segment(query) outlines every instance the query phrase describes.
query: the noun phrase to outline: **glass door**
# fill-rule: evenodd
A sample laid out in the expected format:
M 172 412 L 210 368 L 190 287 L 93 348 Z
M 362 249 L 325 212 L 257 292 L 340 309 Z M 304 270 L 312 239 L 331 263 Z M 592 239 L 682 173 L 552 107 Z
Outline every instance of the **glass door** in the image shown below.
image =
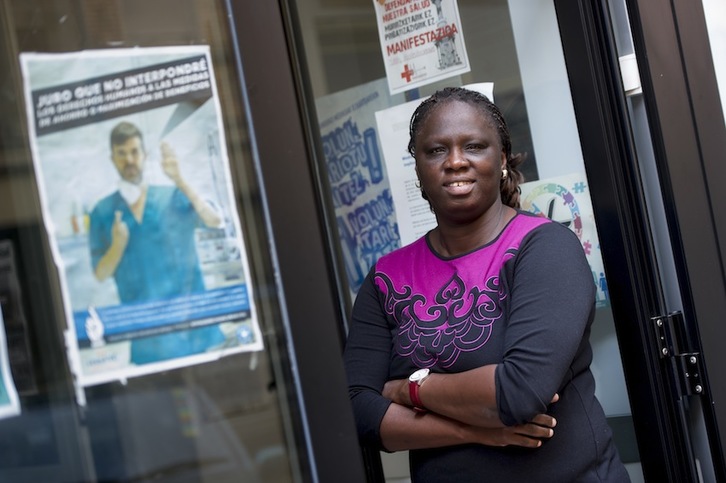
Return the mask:
M 297 45 L 305 64 L 303 88 L 317 108 L 309 121 L 317 131 L 318 160 L 323 196 L 331 213 L 328 220 L 340 237 L 334 244 L 351 303 L 362 278 L 377 257 L 409 241 L 404 233 L 404 215 L 418 216 L 412 207 L 411 213 L 399 212 L 401 204 L 379 202 L 396 197 L 397 186 L 386 177 L 385 131 L 397 129 L 393 122 L 382 127 L 381 121 L 398 106 L 425 97 L 438 88 L 448 85 L 492 84 L 494 102 L 500 106 L 512 132 L 513 150 L 527 153 L 524 169 L 526 181 L 522 188 L 522 208 L 545 215 L 570 227 L 577 233 L 590 261 L 594 283 L 598 287 L 597 314 L 591 337 L 594 354 L 592 368 L 597 381 L 597 395 L 606 412 L 620 455 L 626 464 L 633 481 L 643 481 L 643 473 L 616 330 L 613 296 L 603 260 L 601 244 L 612 243 L 600 230 L 598 213 L 593 208 L 591 193 L 601 179 L 590 175 L 581 137 L 581 120 L 575 113 L 570 85 L 580 66 L 565 63 L 561 31 L 575 28 L 568 22 L 563 23 L 553 1 L 508 0 L 433 2 L 452 19 L 455 8 L 460 18 L 459 55 L 468 55 L 469 71 L 392 94 L 384 63 L 381 38 L 391 39 L 417 21 L 413 5 L 397 11 L 398 4 L 391 2 L 391 19 L 400 16 L 398 25 L 393 19 L 385 33 L 380 33 L 372 0 L 296 0 L 294 4 Z M 406 481 L 409 475 L 406 453 L 381 454 L 386 481 Z M 422 71 L 413 62 L 399 66 L 402 76 Z M 380 157 L 371 151 L 380 149 Z M 374 211 L 380 216 L 367 216 Z
M 357 454 L 346 470 L 324 463 L 319 424 L 311 423 L 304 407 L 311 391 L 320 396 L 320 385 L 310 379 L 309 354 L 306 343 L 293 344 L 296 309 L 288 309 L 284 294 L 296 296 L 285 276 L 298 266 L 276 256 L 269 206 L 259 167 L 266 147 L 255 138 L 250 117 L 258 100 L 249 101 L 242 75 L 239 41 L 254 41 L 239 34 L 251 15 L 247 7 L 214 0 L 156 1 L 4 1 L 0 2 L 0 211 L 0 362 L 0 481 L 205 481 L 294 482 L 323 480 L 341 471 L 355 475 L 359 462 Z M 314 364 L 340 357 L 334 303 L 313 298 L 323 309 L 307 309 L 311 318 L 329 324 L 332 344 L 317 336 Z M 329 413 L 336 433 L 327 443 L 344 452 L 349 413 L 320 406 Z M 124 250 L 106 277 L 99 268 L 121 239 Z M 279 25 L 279 11 L 256 12 L 273 28 Z M 130 262 L 134 237 L 151 245 L 139 246 L 136 264 Z M 195 260 L 188 271 L 170 273 L 191 257 Z M 328 377 L 331 392 L 343 394 L 343 385 Z M 171 254 L 180 257 L 168 266 L 161 263 Z M 308 257 L 319 269 L 322 255 Z M 111 243 L 93 254 L 103 238 Z M 194 217 L 193 228 L 185 228 L 187 217 Z

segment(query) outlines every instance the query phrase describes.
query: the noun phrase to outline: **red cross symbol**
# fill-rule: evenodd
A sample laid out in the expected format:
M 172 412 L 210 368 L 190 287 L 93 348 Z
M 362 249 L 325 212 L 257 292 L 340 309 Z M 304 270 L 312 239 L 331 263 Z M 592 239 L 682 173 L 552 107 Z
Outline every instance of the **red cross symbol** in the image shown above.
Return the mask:
M 414 70 L 410 69 L 409 68 L 407 64 L 406 65 L 405 63 L 403 72 L 400 74 L 401 78 L 405 78 L 407 83 L 411 81 L 411 78 L 414 73 Z

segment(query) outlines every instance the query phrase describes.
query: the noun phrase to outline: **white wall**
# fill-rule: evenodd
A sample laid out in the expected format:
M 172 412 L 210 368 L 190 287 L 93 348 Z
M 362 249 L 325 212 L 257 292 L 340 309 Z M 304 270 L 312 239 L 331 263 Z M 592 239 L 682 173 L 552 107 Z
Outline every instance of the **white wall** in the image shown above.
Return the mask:
M 726 0 L 703 0 L 703 5 L 711 47 L 721 99 L 722 106 L 726 118 Z
M 529 122 L 536 155 L 539 176 L 543 179 L 567 174 L 584 172 L 584 165 L 569 84 L 554 6 L 552 0 L 509 0 L 510 11 Z

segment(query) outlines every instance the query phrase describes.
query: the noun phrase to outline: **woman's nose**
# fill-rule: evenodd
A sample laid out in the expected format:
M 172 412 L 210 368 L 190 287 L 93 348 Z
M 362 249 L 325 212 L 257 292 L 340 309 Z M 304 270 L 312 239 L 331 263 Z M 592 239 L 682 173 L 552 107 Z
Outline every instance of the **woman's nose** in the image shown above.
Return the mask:
M 449 155 L 446 160 L 446 167 L 453 169 L 459 169 L 463 167 L 468 166 L 468 161 L 464 153 L 461 149 L 455 148 L 450 151 Z

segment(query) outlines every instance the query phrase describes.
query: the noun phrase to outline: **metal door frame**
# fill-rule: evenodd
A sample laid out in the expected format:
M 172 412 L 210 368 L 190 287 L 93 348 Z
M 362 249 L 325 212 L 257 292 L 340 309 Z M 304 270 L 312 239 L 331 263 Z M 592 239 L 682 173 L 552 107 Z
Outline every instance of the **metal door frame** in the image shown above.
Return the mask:
M 299 418 L 303 430 L 300 436 L 301 454 L 307 451 L 309 467 L 305 468 L 309 481 L 322 482 L 334 481 L 363 482 L 365 474 L 349 400 L 342 360 L 342 341 L 343 319 L 331 245 L 324 218 L 309 140 L 303 120 L 306 116 L 303 96 L 299 89 L 296 63 L 288 42 L 288 14 L 281 2 L 244 2 L 240 0 L 228 0 L 231 28 L 234 33 L 243 91 L 262 193 L 263 207 L 268 228 L 272 261 L 276 271 L 277 286 L 266 289 L 276 290 L 281 300 L 284 350 L 288 352 L 291 372 L 297 386 L 289 393 L 296 399 L 291 406 L 300 408 Z
M 698 473 L 691 449 L 688 424 L 685 417 L 687 401 L 680 397 L 672 379 L 662 369 L 650 319 L 670 311 L 661 289 L 656 259 L 619 70 L 606 0 L 579 1 L 555 0 L 588 177 L 596 181 L 591 188 L 618 335 L 644 473 L 654 481 L 697 481 Z M 692 331 L 697 345 L 700 330 L 705 366 L 714 374 L 726 369 L 725 354 L 715 346 L 724 338 L 724 328 L 716 320 L 726 309 L 723 256 L 724 250 L 724 222 L 716 219 L 715 187 L 724 180 L 724 167 L 717 165 L 718 154 L 726 151 L 723 116 L 700 2 L 670 0 L 642 1 L 627 1 L 636 54 L 639 60 L 641 80 L 679 282 L 685 319 Z M 724 401 L 726 386 L 709 383 L 702 397 L 714 470 L 719 481 L 724 479 L 724 461 L 717 423 L 722 410 L 713 401 Z

